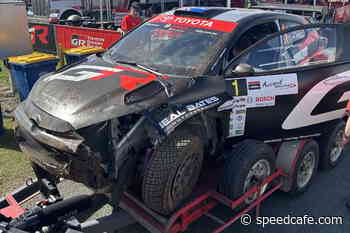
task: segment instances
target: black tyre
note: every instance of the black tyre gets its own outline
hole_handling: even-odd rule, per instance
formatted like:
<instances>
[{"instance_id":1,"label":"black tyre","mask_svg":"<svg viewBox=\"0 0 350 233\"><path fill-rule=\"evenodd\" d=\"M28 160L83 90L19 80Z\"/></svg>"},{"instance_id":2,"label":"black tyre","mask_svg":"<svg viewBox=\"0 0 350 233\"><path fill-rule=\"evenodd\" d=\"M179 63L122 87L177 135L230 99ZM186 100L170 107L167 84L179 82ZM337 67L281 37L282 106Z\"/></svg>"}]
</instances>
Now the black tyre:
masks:
<instances>
[{"instance_id":1,"label":"black tyre","mask_svg":"<svg viewBox=\"0 0 350 233\"><path fill-rule=\"evenodd\" d=\"M245 140L237 145L237 146L228 160L225 164L222 179L219 185L218 190L230 199L236 199L240 197L251 188L260 182L265 178L271 175L275 170L275 157L274 152L270 146L259 141L253 140ZM257 192L250 197L246 199L245 204L250 204L257 198L258 194ZM264 185L261 190L260 195L266 191L268 185Z\"/></svg>"},{"instance_id":2,"label":"black tyre","mask_svg":"<svg viewBox=\"0 0 350 233\"><path fill-rule=\"evenodd\" d=\"M332 131L325 135L320 139L320 167L323 169L330 169L336 167L343 157L343 150L341 144L343 135L344 135L345 126L345 122L344 121L340 121L333 129Z\"/></svg>"},{"instance_id":3,"label":"black tyre","mask_svg":"<svg viewBox=\"0 0 350 233\"><path fill-rule=\"evenodd\" d=\"M81 14L78 12L73 10L69 10L65 12L61 15L60 20L67 20L70 16L75 15L77 15L81 17Z\"/></svg>"},{"instance_id":4,"label":"black tyre","mask_svg":"<svg viewBox=\"0 0 350 233\"><path fill-rule=\"evenodd\" d=\"M145 169L142 185L142 196L145 203L148 207L162 214L167 215L171 213L192 193L193 189L197 182L200 174L203 158L203 145L199 136L192 135L188 130L178 129L157 147L149 160Z\"/></svg>"},{"instance_id":5,"label":"black tyre","mask_svg":"<svg viewBox=\"0 0 350 233\"><path fill-rule=\"evenodd\" d=\"M315 140L308 140L303 147L297 160L293 176L293 181L290 193L293 195L298 194L304 193L312 183L314 177L317 172L319 156L319 146Z\"/></svg>"}]
</instances>

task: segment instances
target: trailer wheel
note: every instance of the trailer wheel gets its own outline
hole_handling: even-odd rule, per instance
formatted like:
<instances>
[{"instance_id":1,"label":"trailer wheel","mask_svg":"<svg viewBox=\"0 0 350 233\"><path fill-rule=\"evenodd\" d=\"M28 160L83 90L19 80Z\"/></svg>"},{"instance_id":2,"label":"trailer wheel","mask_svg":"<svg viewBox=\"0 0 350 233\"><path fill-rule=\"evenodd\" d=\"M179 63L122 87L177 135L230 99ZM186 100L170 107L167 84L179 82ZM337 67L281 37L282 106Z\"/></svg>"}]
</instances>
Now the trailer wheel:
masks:
<instances>
[{"instance_id":1,"label":"trailer wheel","mask_svg":"<svg viewBox=\"0 0 350 233\"><path fill-rule=\"evenodd\" d=\"M340 121L329 134L323 136L320 141L320 165L322 169L330 169L336 167L343 157L343 151L341 143L342 143L342 138L344 134L345 127L345 123L344 121Z\"/></svg>"},{"instance_id":2,"label":"trailer wheel","mask_svg":"<svg viewBox=\"0 0 350 233\"><path fill-rule=\"evenodd\" d=\"M311 140L306 142L299 154L299 156L296 162L295 169L293 175L293 181L292 186L290 192L293 195L302 193L306 191L311 184L314 177L317 171L319 156L319 146L315 140Z\"/></svg>"},{"instance_id":3,"label":"trailer wheel","mask_svg":"<svg viewBox=\"0 0 350 233\"><path fill-rule=\"evenodd\" d=\"M146 166L144 173L142 188L142 196L145 203L148 207L162 214L167 215L171 213L192 193L193 189L197 182L200 174L203 158L203 145L200 137L192 134L186 130L179 129L170 135L156 148Z\"/></svg>"},{"instance_id":4,"label":"trailer wheel","mask_svg":"<svg viewBox=\"0 0 350 233\"><path fill-rule=\"evenodd\" d=\"M253 140L245 140L239 144L225 164L222 179L219 185L218 190L230 199L236 199L240 197L251 188L260 182L265 178L271 175L275 170L275 156L272 148L268 145L259 141ZM259 194L256 192L245 200L245 204L249 204L256 200ZM267 191L268 183L261 188L260 195Z\"/></svg>"}]
</instances>

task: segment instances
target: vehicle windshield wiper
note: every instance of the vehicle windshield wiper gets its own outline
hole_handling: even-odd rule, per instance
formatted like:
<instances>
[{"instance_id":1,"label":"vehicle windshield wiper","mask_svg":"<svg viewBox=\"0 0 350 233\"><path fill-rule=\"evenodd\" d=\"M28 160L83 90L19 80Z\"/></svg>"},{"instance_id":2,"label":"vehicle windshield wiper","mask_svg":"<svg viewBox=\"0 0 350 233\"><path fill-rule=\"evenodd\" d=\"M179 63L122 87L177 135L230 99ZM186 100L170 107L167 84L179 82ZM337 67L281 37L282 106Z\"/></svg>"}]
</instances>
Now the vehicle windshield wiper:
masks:
<instances>
[{"instance_id":1,"label":"vehicle windshield wiper","mask_svg":"<svg viewBox=\"0 0 350 233\"><path fill-rule=\"evenodd\" d=\"M150 67L146 65L140 64L134 61L115 60L114 62L117 63L124 64L128 65L135 66L144 70L152 73L158 76L162 76L163 74L159 72L157 71L159 70Z\"/></svg>"}]
</instances>

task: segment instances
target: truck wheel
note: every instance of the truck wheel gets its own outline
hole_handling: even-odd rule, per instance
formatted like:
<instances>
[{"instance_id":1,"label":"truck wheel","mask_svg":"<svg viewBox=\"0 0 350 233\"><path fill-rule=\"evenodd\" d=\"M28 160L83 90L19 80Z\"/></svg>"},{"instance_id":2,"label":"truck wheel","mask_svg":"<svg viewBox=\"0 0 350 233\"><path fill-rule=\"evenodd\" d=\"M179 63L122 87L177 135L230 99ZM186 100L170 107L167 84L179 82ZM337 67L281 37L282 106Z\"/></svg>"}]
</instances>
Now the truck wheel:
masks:
<instances>
[{"instance_id":1,"label":"truck wheel","mask_svg":"<svg viewBox=\"0 0 350 233\"><path fill-rule=\"evenodd\" d=\"M232 200L239 198L251 188L262 181L265 178L271 175L275 170L275 156L272 148L268 145L259 141L253 140L245 140L238 145L236 149L232 153L232 155L225 164L223 172L223 176L218 188L219 191ZM256 192L245 200L245 204L249 204L256 200L259 194ZM260 195L267 191L268 183L261 188Z\"/></svg>"},{"instance_id":2,"label":"truck wheel","mask_svg":"<svg viewBox=\"0 0 350 233\"><path fill-rule=\"evenodd\" d=\"M148 207L162 214L167 215L171 213L192 193L193 189L197 182L200 174L203 158L203 145L200 137L196 136L185 130L179 129L170 135L156 148L146 166L142 184L142 196L145 203Z\"/></svg>"},{"instance_id":3,"label":"truck wheel","mask_svg":"<svg viewBox=\"0 0 350 233\"><path fill-rule=\"evenodd\" d=\"M293 175L293 181L290 193L293 195L298 194L305 192L310 185L317 171L319 156L319 146L315 140L310 140L304 145L298 157Z\"/></svg>"},{"instance_id":4,"label":"truck wheel","mask_svg":"<svg viewBox=\"0 0 350 233\"><path fill-rule=\"evenodd\" d=\"M344 135L345 126L345 122L344 121L340 121L329 134L323 136L320 141L320 165L322 169L330 169L336 167L339 162L343 157L343 150L341 144L343 135Z\"/></svg>"}]
</instances>

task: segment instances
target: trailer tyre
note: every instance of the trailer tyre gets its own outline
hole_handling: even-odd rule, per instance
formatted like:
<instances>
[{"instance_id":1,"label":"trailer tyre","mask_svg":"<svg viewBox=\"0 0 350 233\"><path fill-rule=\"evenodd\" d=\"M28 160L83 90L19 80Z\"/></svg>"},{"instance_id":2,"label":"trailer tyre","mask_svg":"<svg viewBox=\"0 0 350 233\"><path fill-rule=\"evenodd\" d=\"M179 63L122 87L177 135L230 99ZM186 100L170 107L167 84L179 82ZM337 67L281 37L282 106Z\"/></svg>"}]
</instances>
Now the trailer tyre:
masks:
<instances>
[{"instance_id":1,"label":"trailer tyre","mask_svg":"<svg viewBox=\"0 0 350 233\"><path fill-rule=\"evenodd\" d=\"M244 140L242 143L238 144L225 164L223 170L223 176L218 188L219 191L232 200L240 197L251 188L270 175L275 171L275 156L274 152L270 146L262 142L254 140ZM244 204L249 204L258 198L258 193L256 193L246 199ZM263 186L260 192L260 195L264 193L267 189L268 184Z\"/></svg>"},{"instance_id":2,"label":"trailer tyre","mask_svg":"<svg viewBox=\"0 0 350 233\"><path fill-rule=\"evenodd\" d=\"M344 121L340 121L334 128L332 131L322 137L320 141L320 167L323 169L331 169L335 167L336 167L343 157L344 153L343 154L342 143L342 138L344 133L345 127L345 123Z\"/></svg>"},{"instance_id":3,"label":"trailer tyre","mask_svg":"<svg viewBox=\"0 0 350 233\"><path fill-rule=\"evenodd\" d=\"M167 215L171 213L192 193L193 189L197 182L200 174L203 158L203 145L200 137L192 134L188 130L179 129L170 135L156 148L146 166L142 184L142 196L145 203L148 207L162 214Z\"/></svg>"},{"instance_id":4,"label":"trailer tyre","mask_svg":"<svg viewBox=\"0 0 350 233\"><path fill-rule=\"evenodd\" d=\"M315 140L310 140L305 143L302 149L296 162L295 169L293 175L292 188L291 186L290 194L294 195L304 193L308 188L310 186L317 171L319 156L319 146Z\"/></svg>"}]
</instances>

